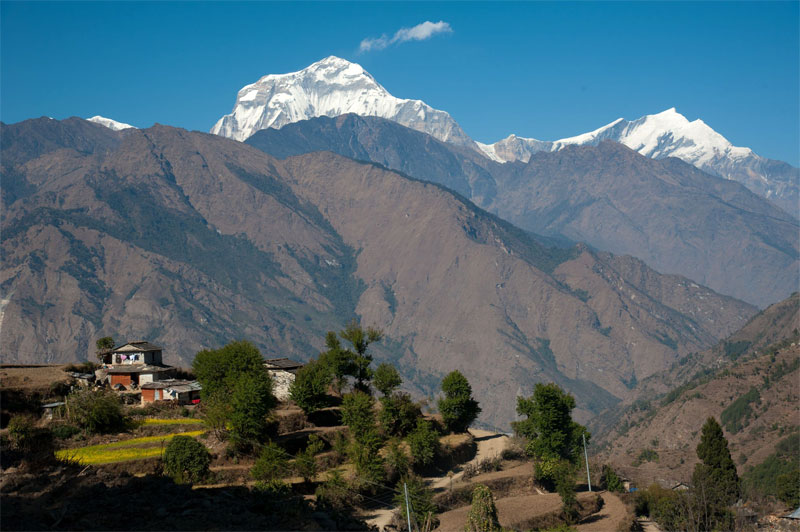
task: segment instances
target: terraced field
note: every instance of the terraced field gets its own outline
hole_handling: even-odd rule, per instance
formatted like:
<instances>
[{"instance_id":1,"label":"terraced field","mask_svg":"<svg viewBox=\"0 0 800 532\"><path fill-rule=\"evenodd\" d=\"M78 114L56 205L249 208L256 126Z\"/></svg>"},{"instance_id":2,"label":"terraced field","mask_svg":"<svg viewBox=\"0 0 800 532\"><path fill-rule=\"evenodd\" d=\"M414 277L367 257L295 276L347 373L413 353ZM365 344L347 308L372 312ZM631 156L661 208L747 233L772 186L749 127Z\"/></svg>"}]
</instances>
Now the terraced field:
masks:
<instances>
[{"instance_id":1,"label":"terraced field","mask_svg":"<svg viewBox=\"0 0 800 532\"><path fill-rule=\"evenodd\" d=\"M185 436L196 437L206 432L205 429L136 438L111 443L87 446L79 448L63 449L56 452L57 458L76 462L83 465L91 465L108 464L156 457L161 455L167 442L176 436Z\"/></svg>"}]
</instances>

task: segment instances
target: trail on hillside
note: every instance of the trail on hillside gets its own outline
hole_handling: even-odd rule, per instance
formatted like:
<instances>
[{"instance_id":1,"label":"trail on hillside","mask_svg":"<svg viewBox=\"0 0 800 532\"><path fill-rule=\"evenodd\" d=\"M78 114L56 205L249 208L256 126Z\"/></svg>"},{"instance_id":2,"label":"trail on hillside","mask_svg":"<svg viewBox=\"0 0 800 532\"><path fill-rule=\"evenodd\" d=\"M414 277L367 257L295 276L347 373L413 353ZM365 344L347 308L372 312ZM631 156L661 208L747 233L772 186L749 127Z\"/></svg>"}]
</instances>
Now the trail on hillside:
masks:
<instances>
[{"instance_id":1,"label":"trail on hillside","mask_svg":"<svg viewBox=\"0 0 800 532\"><path fill-rule=\"evenodd\" d=\"M453 482L460 480L463 476L464 467L469 464L476 465L485 459L500 456L509 443L509 437L503 434L493 432L479 429L468 429L473 436L477 445L477 451L475 457L469 462L460 466L458 471L452 477L444 476L427 478L430 484L433 489L446 488Z\"/></svg>"},{"instance_id":2,"label":"trail on hillside","mask_svg":"<svg viewBox=\"0 0 800 532\"><path fill-rule=\"evenodd\" d=\"M604 532L617 530L619 526L625 519L627 515L627 509L619 497L609 492L601 492L600 495L603 499L604 503L601 510L587 517L579 524L575 528L580 532Z\"/></svg>"},{"instance_id":3,"label":"trail on hillside","mask_svg":"<svg viewBox=\"0 0 800 532\"><path fill-rule=\"evenodd\" d=\"M506 435L484 430L476 429L469 429L477 445L476 456L467 464L477 464L484 459L499 456L508 444L509 439ZM377 527L379 531L391 522L394 509L385 508L372 510L366 520L367 523ZM463 475L464 464L459 467L459 471L451 478L446 475L425 478L433 489L446 488L453 482L459 480Z\"/></svg>"}]
</instances>

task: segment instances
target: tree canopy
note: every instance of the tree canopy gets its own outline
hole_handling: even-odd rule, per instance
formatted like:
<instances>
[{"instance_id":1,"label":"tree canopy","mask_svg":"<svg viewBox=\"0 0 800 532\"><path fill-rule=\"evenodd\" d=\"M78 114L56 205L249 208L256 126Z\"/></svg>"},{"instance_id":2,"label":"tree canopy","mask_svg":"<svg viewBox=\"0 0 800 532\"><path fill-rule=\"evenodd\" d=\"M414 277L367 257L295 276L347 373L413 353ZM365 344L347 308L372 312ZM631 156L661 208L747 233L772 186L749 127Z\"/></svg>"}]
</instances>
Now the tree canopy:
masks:
<instances>
[{"instance_id":1,"label":"tree canopy","mask_svg":"<svg viewBox=\"0 0 800 532\"><path fill-rule=\"evenodd\" d=\"M447 375L443 380L441 385L444 396L438 402L438 407L443 419L446 428L453 432L465 432L481 411L477 401L472 397L472 390L467 378L457 370Z\"/></svg>"}]
</instances>

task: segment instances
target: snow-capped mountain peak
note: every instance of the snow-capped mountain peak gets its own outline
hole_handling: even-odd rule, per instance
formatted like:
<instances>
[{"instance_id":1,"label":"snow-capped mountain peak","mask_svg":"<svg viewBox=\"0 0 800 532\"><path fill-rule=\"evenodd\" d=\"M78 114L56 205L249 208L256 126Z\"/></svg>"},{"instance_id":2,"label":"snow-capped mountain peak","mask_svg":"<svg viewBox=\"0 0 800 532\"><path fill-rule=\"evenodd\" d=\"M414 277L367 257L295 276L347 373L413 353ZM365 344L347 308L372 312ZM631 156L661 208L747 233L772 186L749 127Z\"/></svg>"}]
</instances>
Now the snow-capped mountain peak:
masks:
<instances>
[{"instance_id":1,"label":"snow-capped mountain peak","mask_svg":"<svg viewBox=\"0 0 800 532\"><path fill-rule=\"evenodd\" d=\"M463 131L448 113L434 109L420 100L402 99L393 96L359 65L335 56L329 56L297 72L267 75L239 90L233 112L224 116L210 129L212 133L242 141L261 129L281 127L286 124L320 116L338 116L349 112L364 116L379 116L431 135L440 140L474 148L475 144Z\"/></svg>"},{"instance_id":2,"label":"snow-capped mountain peak","mask_svg":"<svg viewBox=\"0 0 800 532\"><path fill-rule=\"evenodd\" d=\"M136 130L135 126L117 121L98 115L92 117L87 119L88 121L96 123L104 126L116 131L132 128Z\"/></svg>"}]
</instances>

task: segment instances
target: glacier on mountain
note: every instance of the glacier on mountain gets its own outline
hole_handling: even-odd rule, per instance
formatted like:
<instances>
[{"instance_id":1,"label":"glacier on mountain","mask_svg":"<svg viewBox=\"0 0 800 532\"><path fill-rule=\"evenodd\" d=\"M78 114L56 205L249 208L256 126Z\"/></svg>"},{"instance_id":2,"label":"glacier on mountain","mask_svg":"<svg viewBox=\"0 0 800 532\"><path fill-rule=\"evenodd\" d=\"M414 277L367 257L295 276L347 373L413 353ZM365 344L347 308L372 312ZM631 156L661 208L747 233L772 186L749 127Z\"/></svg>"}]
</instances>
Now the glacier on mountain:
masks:
<instances>
[{"instance_id":1,"label":"glacier on mountain","mask_svg":"<svg viewBox=\"0 0 800 532\"><path fill-rule=\"evenodd\" d=\"M117 121L98 115L92 117L87 119L88 121L93 122L99 124L116 131L132 128L136 130L135 126Z\"/></svg>"},{"instance_id":2,"label":"glacier on mountain","mask_svg":"<svg viewBox=\"0 0 800 532\"><path fill-rule=\"evenodd\" d=\"M449 143L475 148L474 143L448 113L434 109L420 100L401 99L393 96L359 65L331 55L298 72L268 75L239 90L233 112L224 116L212 127L211 133L243 141L259 130L269 128L279 128L287 124L320 116L333 117L348 113L386 118Z\"/></svg>"}]
</instances>

